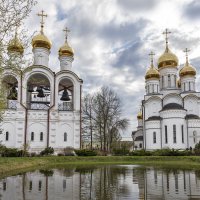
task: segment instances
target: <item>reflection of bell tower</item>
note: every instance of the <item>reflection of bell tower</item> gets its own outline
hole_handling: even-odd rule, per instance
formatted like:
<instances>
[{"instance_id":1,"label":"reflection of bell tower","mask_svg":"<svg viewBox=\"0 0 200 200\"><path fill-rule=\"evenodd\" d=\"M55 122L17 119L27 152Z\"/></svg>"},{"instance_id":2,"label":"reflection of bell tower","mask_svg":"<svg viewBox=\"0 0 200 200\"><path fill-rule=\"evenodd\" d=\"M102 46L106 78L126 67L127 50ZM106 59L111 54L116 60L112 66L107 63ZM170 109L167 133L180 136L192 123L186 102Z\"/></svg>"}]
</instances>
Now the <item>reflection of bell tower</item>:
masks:
<instances>
[{"instance_id":1,"label":"reflection of bell tower","mask_svg":"<svg viewBox=\"0 0 200 200\"><path fill-rule=\"evenodd\" d=\"M60 70L71 70L72 66L72 63L74 59L74 54L73 50L69 45L67 40L68 34L69 31L70 33L70 30L66 28L67 29L62 30L66 33L65 37L65 41L64 45L60 47L59 52L60 68Z\"/></svg>"}]
</instances>

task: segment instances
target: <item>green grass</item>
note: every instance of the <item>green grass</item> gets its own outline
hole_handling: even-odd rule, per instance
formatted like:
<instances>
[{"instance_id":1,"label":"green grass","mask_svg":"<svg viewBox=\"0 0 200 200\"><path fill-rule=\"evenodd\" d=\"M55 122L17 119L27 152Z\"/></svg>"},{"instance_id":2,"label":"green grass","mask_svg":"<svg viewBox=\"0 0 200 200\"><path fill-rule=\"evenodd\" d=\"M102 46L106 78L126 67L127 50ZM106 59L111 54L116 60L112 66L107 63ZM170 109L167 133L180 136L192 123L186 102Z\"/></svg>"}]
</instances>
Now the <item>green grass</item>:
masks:
<instances>
[{"instance_id":1,"label":"green grass","mask_svg":"<svg viewBox=\"0 0 200 200\"><path fill-rule=\"evenodd\" d=\"M30 171L37 169L52 168L74 166L74 165L83 166L109 164L136 164L152 166L166 168L190 169L196 169L200 168L200 156L172 156L114 156L105 156L83 157L66 157L50 156L48 157L37 157L27 158L29 157L21 158L6 158L0 157L0 176L12 175L23 172Z\"/></svg>"}]
</instances>

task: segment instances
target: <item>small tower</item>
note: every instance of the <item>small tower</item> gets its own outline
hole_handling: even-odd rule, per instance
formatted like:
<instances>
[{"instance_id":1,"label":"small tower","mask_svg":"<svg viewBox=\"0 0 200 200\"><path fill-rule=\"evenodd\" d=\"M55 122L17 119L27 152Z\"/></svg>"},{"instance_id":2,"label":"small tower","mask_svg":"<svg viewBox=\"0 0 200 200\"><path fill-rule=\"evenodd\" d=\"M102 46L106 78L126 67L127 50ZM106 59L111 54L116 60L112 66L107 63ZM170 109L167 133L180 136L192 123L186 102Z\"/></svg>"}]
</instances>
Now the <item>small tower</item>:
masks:
<instances>
[{"instance_id":1,"label":"small tower","mask_svg":"<svg viewBox=\"0 0 200 200\"><path fill-rule=\"evenodd\" d=\"M13 39L10 40L7 48L8 52L9 57L10 56L14 55L12 56L20 57L22 56L24 52L24 48L22 43L19 39L17 33L17 26L16 28L15 35Z\"/></svg>"},{"instance_id":2,"label":"small tower","mask_svg":"<svg viewBox=\"0 0 200 200\"><path fill-rule=\"evenodd\" d=\"M34 57L34 65L42 65L48 67L49 57L51 47L51 43L49 39L45 36L43 31L44 25L44 17L47 17L46 13L45 15L43 10L42 9L41 13L37 13L39 14L37 15L41 17L41 29L39 34L33 37L32 42L33 51Z\"/></svg>"},{"instance_id":3,"label":"small tower","mask_svg":"<svg viewBox=\"0 0 200 200\"><path fill-rule=\"evenodd\" d=\"M187 48L183 51L186 53L186 62L184 66L180 71L179 73L181 84L181 88L182 92L196 91L195 90L195 82L196 76L195 78L196 73L196 69L191 65L189 64L188 59L188 54L189 50Z\"/></svg>"},{"instance_id":4,"label":"small tower","mask_svg":"<svg viewBox=\"0 0 200 200\"><path fill-rule=\"evenodd\" d=\"M178 64L178 60L177 56L173 53L171 51L168 46L168 34L172 33L167 30L169 29L166 29L163 33L165 36L166 43L166 47L164 53L159 57L158 62L158 69L160 73L160 88L161 90L170 89L177 89L177 83L176 85L177 79L177 73L178 69L177 68Z\"/></svg>"},{"instance_id":5,"label":"small tower","mask_svg":"<svg viewBox=\"0 0 200 200\"><path fill-rule=\"evenodd\" d=\"M62 30L64 31L66 35L65 36L65 40L64 45L60 47L59 52L60 68L61 72L63 70L71 70L72 66L72 63L74 59L74 54L73 50L69 45L67 40L68 34L69 31L70 33L70 30L66 28L66 29Z\"/></svg>"},{"instance_id":6,"label":"small tower","mask_svg":"<svg viewBox=\"0 0 200 200\"><path fill-rule=\"evenodd\" d=\"M155 94L159 93L160 89L159 88L159 78L160 76L158 70L154 67L153 62L153 56L155 55L152 51L149 55L151 59L151 64L147 71L145 76L146 84L146 94Z\"/></svg>"}]
</instances>

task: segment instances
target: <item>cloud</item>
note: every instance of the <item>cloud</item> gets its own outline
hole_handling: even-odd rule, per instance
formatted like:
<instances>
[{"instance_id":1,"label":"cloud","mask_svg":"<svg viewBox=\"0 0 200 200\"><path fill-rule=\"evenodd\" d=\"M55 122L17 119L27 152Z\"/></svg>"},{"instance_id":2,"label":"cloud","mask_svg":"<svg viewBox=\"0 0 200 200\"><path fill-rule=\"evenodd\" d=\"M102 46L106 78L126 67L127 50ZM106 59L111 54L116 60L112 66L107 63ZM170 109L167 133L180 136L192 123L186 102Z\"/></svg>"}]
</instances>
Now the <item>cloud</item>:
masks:
<instances>
[{"instance_id":1,"label":"cloud","mask_svg":"<svg viewBox=\"0 0 200 200\"><path fill-rule=\"evenodd\" d=\"M198 0L194 0L188 4L186 4L184 9L185 9L183 14L185 14L183 15L191 20L195 20L200 18L200 11L199 13L200 9L200 2Z\"/></svg>"}]
</instances>

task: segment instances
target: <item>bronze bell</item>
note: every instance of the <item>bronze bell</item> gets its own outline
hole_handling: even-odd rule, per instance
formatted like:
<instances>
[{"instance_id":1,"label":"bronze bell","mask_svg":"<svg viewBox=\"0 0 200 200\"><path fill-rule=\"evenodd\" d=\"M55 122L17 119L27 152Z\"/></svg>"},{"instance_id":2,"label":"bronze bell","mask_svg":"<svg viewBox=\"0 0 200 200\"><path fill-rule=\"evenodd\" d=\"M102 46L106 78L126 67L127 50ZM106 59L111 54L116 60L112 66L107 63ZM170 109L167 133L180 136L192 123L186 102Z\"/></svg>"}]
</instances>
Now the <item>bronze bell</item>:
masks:
<instances>
[{"instance_id":1,"label":"bronze bell","mask_svg":"<svg viewBox=\"0 0 200 200\"><path fill-rule=\"evenodd\" d=\"M59 99L62 101L70 101L70 98L66 88L65 88L63 92L62 97Z\"/></svg>"},{"instance_id":2,"label":"bronze bell","mask_svg":"<svg viewBox=\"0 0 200 200\"><path fill-rule=\"evenodd\" d=\"M44 93L41 87L37 89L38 94L37 97L41 98L45 97Z\"/></svg>"},{"instance_id":3,"label":"bronze bell","mask_svg":"<svg viewBox=\"0 0 200 200\"><path fill-rule=\"evenodd\" d=\"M11 88L10 93L7 98L9 100L17 100L17 91L15 87L12 87L12 90Z\"/></svg>"}]
</instances>

